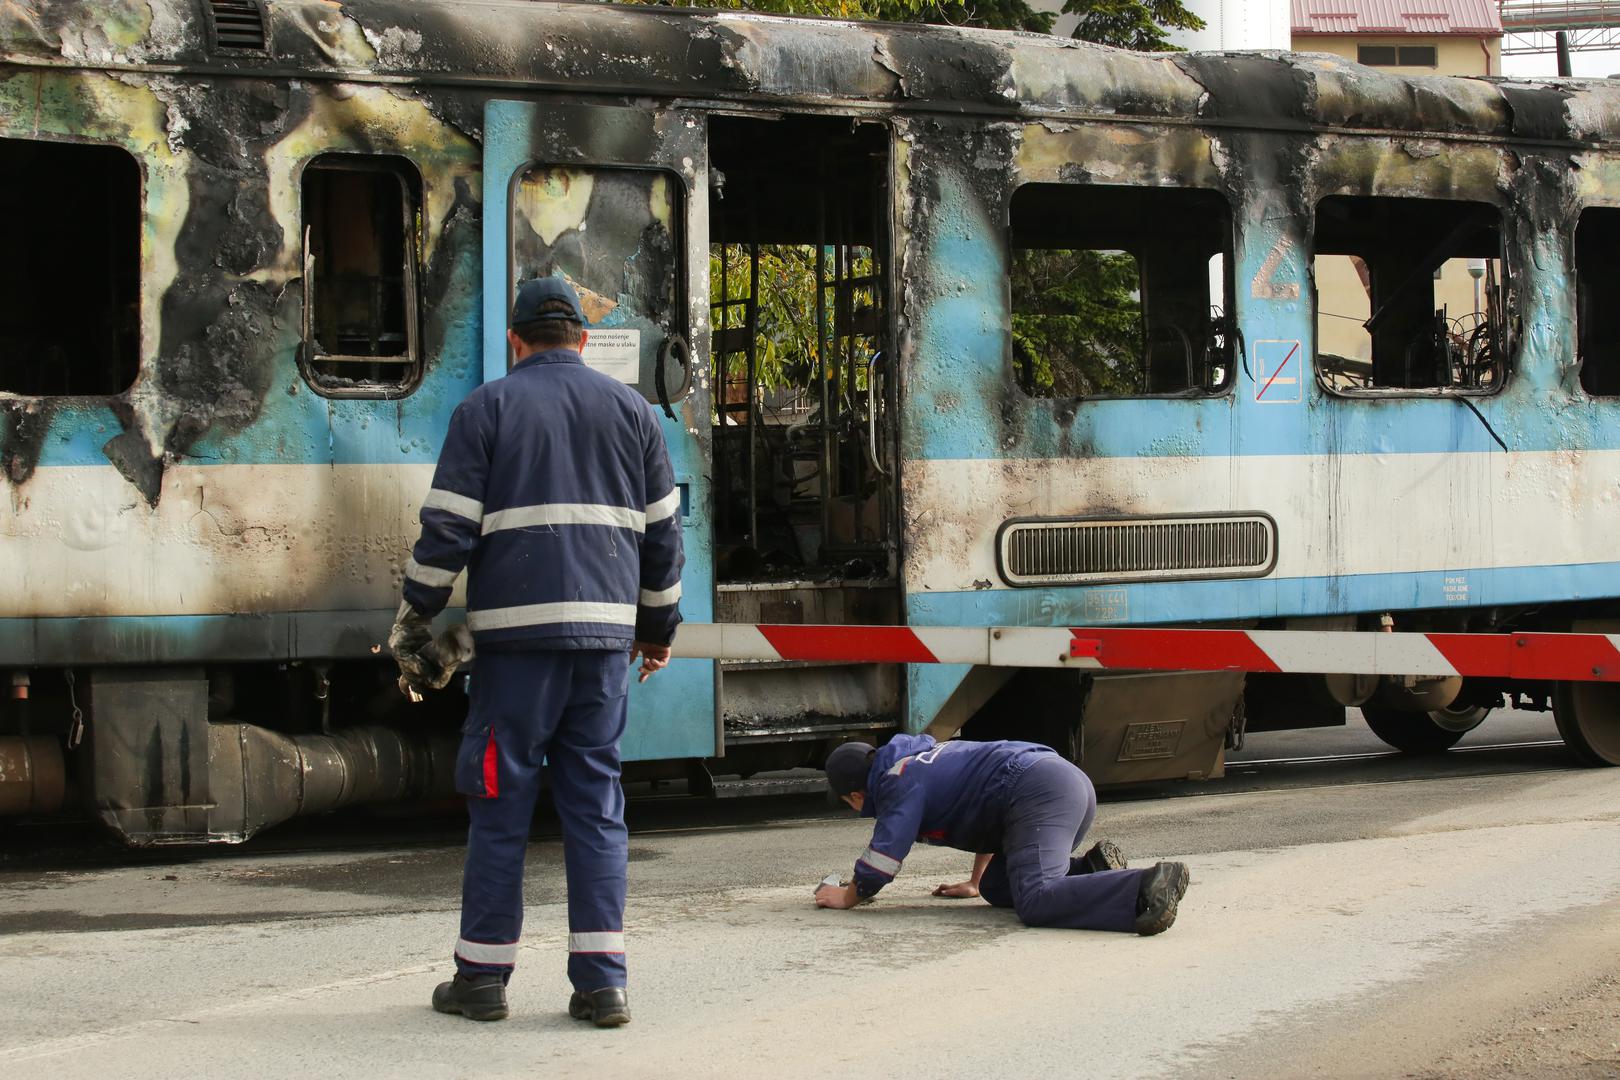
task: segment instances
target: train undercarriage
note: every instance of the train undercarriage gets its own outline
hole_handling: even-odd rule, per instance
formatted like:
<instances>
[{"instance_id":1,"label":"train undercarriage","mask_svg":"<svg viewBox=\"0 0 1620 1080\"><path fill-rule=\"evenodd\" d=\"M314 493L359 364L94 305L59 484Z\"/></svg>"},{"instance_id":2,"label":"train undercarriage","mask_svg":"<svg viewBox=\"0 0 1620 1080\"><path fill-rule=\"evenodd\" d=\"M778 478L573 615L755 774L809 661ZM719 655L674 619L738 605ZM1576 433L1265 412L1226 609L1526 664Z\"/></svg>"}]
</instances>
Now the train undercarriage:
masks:
<instances>
[{"instance_id":1,"label":"train undercarriage","mask_svg":"<svg viewBox=\"0 0 1620 1080\"><path fill-rule=\"evenodd\" d=\"M91 816L129 846L239 842L292 817L378 803L439 804L455 798L451 776L466 699L464 678L414 704L400 694L391 664L378 660L199 667L44 668L12 671L0 715L0 819ZM1497 708L1551 710L1574 757L1589 765L1620 765L1620 687L1609 670L1584 679L1330 674L1236 670L1123 672L983 665L974 667L926 730L938 737L1016 738L1048 744L1085 767L1099 785L1220 777L1226 751L1240 747L1247 732L1342 725L1349 707L1359 707L1374 733L1399 751L1444 752ZM794 786L759 775L818 766L833 746L852 737L879 742L902 727L902 667L893 663L749 659L721 661L722 677L742 672L724 703L723 753L710 758L627 763L626 779L686 779L693 794L776 793ZM1604 634L1617 625L1588 611L1522 613L1496 632ZM1354 620L1304 620L1252 629L1341 632L1384 622L1375 616ZM1420 611L1388 619L1404 635L1461 628L1453 621ZM1471 625L1469 639L1501 638Z\"/></svg>"}]
</instances>

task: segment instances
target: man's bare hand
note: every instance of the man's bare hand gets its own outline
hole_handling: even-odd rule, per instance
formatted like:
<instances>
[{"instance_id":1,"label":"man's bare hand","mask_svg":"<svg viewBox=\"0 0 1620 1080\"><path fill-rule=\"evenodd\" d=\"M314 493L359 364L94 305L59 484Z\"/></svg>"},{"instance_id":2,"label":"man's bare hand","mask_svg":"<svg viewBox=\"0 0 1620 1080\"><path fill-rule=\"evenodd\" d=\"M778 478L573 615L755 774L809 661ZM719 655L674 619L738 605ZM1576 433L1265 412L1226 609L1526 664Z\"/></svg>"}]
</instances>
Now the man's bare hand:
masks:
<instances>
[{"instance_id":1,"label":"man's bare hand","mask_svg":"<svg viewBox=\"0 0 1620 1080\"><path fill-rule=\"evenodd\" d=\"M978 886L973 881L967 881L954 884L940 884L933 891L933 895L937 897L954 898L974 898L980 895Z\"/></svg>"},{"instance_id":2,"label":"man's bare hand","mask_svg":"<svg viewBox=\"0 0 1620 1080\"><path fill-rule=\"evenodd\" d=\"M637 641L632 645L631 656L632 662L640 658L638 683L643 683L652 675L666 667L671 655L671 647L666 645L656 645Z\"/></svg>"},{"instance_id":3,"label":"man's bare hand","mask_svg":"<svg viewBox=\"0 0 1620 1080\"><path fill-rule=\"evenodd\" d=\"M818 908L846 909L853 908L861 901L853 883L846 885L823 885L815 891L815 898Z\"/></svg>"}]
</instances>

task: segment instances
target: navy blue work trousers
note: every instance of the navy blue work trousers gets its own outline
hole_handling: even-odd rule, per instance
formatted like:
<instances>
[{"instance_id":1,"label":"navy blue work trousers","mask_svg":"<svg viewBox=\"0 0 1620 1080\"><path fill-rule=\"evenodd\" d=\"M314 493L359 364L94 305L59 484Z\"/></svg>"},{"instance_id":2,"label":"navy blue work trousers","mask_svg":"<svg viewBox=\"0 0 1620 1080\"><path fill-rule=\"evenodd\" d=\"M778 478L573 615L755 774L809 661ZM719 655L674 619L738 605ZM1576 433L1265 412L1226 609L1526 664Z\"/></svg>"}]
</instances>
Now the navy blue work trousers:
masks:
<instances>
[{"instance_id":1,"label":"navy blue work trousers","mask_svg":"<svg viewBox=\"0 0 1620 1080\"><path fill-rule=\"evenodd\" d=\"M980 880L980 896L995 906L1013 908L1022 922L1029 926L1124 931L1134 931L1137 898L1143 870L1131 869L1086 873L1073 853L1080 845L1095 816L1096 798L1092 784L1080 769L1055 754L1035 762L1016 779L1009 796L1001 850L993 857Z\"/></svg>"},{"instance_id":2,"label":"navy blue work trousers","mask_svg":"<svg viewBox=\"0 0 1620 1080\"><path fill-rule=\"evenodd\" d=\"M471 682L471 703L456 766L456 788L468 797L470 819L460 931L454 958L461 974L497 973L508 979L515 963L523 918L523 868L530 828L545 761L563 833L569 921L568 975L575 989L586 992L626 984L623 927L627 857L619 743L627 720L628 651L558 651L480 652Z\"/></svg>"}]
</instances>

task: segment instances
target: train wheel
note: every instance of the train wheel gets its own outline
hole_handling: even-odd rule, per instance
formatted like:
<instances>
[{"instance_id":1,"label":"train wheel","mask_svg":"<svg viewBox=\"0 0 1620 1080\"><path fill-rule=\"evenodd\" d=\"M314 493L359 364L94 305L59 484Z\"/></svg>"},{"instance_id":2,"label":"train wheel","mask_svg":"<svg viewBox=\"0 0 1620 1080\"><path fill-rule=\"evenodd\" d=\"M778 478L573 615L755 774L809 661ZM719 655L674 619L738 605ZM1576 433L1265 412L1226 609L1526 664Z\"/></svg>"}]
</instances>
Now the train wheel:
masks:
<instances>
[{"instance_id":1,"label":"train wheel","mask_svg":"<svg viewBox=\"0 0 1620 1080\"><path fill-rule=\"evenodd\" d=\"M1486 707L1469 705L1424 711L1409 711L1363 706L1362 712L1370 729L1382 740L1391 746L1404 752L1418 754L1441 753L1451 748L1468 732L1480 724L1490 710Z\"/></svg>"},{"instance_id":2,"label":"train wheel","mask_svg":"<svg viewBox=\"0 0 1620 1080\"><path fill-rule=\"evenodd\" d=\"M1558 682L1553 693L1554 716L1560 734L1567 746L1584 763L1595 766L1620 766L1620 685L1592 682Z\"/></svg>"}]
</instances>

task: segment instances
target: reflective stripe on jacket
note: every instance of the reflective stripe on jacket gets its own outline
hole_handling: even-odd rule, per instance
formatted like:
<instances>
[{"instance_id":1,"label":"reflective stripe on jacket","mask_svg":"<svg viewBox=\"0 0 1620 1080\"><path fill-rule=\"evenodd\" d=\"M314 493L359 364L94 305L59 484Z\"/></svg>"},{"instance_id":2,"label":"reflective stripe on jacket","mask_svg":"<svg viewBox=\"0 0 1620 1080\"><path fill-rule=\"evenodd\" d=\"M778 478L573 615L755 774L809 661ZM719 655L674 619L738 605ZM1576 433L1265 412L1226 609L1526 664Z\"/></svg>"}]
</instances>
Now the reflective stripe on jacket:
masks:
<instances>
[{"instance_id":1,"label":"reflective stripe on jacket","mask_svg":"<svg viewBox=\"0 0 1620 1080\"><path fill-rule=\"evenodd\" d=\"M422 531L405 571L404 599L430 618L446 606L456 577L466 568L468 626L480 648L627 649L633 640L668 645L676 631L683 561L679 494L660 427L651 406L632 388L586 366L574 350L553 349L526 356L508 375L475 389L455 411L421 514Z\"/></svg>"}]
</instances>

